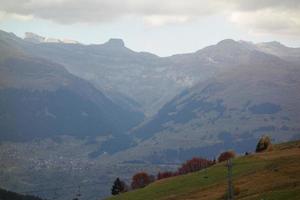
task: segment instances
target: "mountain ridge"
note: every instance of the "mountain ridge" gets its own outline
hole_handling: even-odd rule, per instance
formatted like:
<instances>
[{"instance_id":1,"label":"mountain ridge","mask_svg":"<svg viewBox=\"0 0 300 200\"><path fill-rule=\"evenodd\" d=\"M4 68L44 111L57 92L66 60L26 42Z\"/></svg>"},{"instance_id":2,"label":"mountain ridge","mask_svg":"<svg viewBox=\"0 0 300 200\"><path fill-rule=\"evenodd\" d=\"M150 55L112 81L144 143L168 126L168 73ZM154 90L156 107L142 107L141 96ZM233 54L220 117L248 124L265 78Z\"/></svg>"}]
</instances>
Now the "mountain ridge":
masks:
<instances>
[{"instance_id":1,"label":"mountain ridge","mask_svg":"<svg viewBox=\"0 0 300 200\"><path fill-rule=\"evenodd\" d=\"M20 41L22 49L31 55L44 58L63 65L69 72L90 82L97 88L102 91L114 101L115 94L120 94L120 96L125 96L140 104L143 111L147 116L151 116L157 112L161 107L181 91L204 79L211 77L218 69L218 62L224 62L224 55L215 58L206 54L209 54L209 49L218 47L222 49L226 42L230 45L239 48L234 52L242 54L239 50L245 51L250 49L253 50L264 51L255 46L243 45L246 42L239 42L229 39L221 41L217 44L199 50L192 53L184 54L179 54L172 56L162 57L146 52L136 52L131 50L124 45L124 41L119 39L115 40L113 39L102 44L93 44L89 45L77 44L47 43L42 43L38 44L24 41ZM232 57L230 65L240 61ZM226 50L221 50L220 54L229 53L232 51ZM282 58L286 56L277 53L272 54ZM115 41L119 45L110 45ZM297 54L292 58L297 60ZM126 79L119 75L123 73Z\"/></svg>"}]
</instances>

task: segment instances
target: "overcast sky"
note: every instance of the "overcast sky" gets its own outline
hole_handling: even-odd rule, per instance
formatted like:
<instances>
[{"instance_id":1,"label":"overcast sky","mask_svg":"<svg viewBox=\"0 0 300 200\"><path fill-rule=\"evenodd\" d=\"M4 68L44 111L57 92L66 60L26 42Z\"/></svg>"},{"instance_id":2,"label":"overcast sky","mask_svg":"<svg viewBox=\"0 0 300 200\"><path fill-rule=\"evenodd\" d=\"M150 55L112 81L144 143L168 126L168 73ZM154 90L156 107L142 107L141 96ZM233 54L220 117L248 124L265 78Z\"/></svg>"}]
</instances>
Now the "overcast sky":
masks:
<instances>
[{"instance_id":1,"label":"overcast sky","mask_svg":"<svg viewBox=\"0 0 300 200\"><path fill-rule=\"evenodd\" d=\"M238 40L245 40L257 42L277 40L289 46L300 47L300 0L179 0L0 0L0 29L11 32L23 37L25 32L33 32L48 37L53 37L63 39L73 39L83 43L102 43L111 38L122 38L125 42L126 46L137 51L148 51L163 56L179 53L190 52L197 50L205 46L216 43L223 39L230 38Z\"/></svg>"}]
</instances>

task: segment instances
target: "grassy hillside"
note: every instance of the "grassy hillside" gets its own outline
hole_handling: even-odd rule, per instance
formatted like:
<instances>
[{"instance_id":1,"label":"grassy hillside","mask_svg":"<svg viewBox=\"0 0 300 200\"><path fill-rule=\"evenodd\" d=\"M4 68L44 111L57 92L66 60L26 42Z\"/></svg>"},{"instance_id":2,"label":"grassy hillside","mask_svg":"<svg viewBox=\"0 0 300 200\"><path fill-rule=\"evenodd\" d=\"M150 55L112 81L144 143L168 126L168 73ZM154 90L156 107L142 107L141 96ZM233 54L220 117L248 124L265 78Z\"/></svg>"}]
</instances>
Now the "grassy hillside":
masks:
<instances>
[{"instance_id":1,"label":"grassy hillside","mask_svg":"<svg viewBox=\"0 0 300 200\"><path fill-rule=\"evenodd\" d=\"M271 200L287 199L292 200L300 199L300 141L286 143L275 145L272 151L235 158L233 161L233 180L235 188L240 191L235 197L235 199L252 200L262 199ZM225 192L227 187L226 176L227 171L224 163L220 163L207 169L198 172L157 181L144 188L109 198L109 200L138 200L142 199L146 200L150 199L161 200L203 199L224 199Z\"/></svg>"}]
</instances>

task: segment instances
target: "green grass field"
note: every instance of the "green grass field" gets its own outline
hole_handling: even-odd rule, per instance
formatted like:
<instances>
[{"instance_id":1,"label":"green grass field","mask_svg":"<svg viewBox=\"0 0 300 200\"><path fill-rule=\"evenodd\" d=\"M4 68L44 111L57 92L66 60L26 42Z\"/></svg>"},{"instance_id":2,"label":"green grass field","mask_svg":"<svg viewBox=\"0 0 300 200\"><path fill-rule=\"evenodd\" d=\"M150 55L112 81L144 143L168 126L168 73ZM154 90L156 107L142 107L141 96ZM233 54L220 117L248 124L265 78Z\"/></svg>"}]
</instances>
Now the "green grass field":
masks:
<instances>
[{"instance_id":1,"label":"green grass field","mask_svg":"<svg viewBox=\"0 0 300 200\"><path fill-rule=\"evenodd\" d=\"M265 200L300 200L300 141L281 144L274 145L273 150L268 152L238 157L233 160L233 180L236 193L235 199L252 200L262 199ZM109 198L109 200L168 200L197 199L201 200L216 199L224 199L227 186L226 178L227 174L225 163L219 163L209 168L198 172L157 181L142 189L136 190Z\"/></svg>"}]
</instances>

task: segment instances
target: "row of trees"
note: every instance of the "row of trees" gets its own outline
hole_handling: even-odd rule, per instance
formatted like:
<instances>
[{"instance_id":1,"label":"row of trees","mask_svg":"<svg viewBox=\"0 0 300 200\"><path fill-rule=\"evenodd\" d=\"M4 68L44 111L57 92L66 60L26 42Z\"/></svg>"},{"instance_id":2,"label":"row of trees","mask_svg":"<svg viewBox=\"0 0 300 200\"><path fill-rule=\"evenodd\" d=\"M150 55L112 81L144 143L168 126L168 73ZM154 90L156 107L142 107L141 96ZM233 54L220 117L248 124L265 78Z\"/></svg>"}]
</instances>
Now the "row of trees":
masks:
<instances>
[{"instance_id":1,"label":"row of trees","mask_svg":"<svg viewBox=\"0 0 300 200\"><path fill-rule=\"evenodd\" d=\"M198 171L205 168L209 167L215 164L216 162L216 160L208 160L203 158L197 157L195 157L190 160L187 161L180 166L177 171L173 172L171 171L159 172L157 175L156 179L158 180L171 177L185 174Z\"/></svg>"},{"instance_id":2,"label":"row of trees","mask_svg":"<svg viewBox=\"0 0 300 200\"><path fill-rule=\"evenodd\" d=\"M123 181L117 178L114 183L111 191L112 195L116 195L120 193L126 192L130 189L135 189L142 188L148 185L156 180L160 180L162 179L194 172L207 168L219 162L223 162L235 157L236 153L233 151L225 151L219 155L218 159L209 160L204 158L199 157L195 157L190 160L188 160L184 163L175 171L171 171L159 172L156 176L150 175L145 172L140 172L136 174L132 177L131 188ZM267 136L262 136L257 144L256 148L256 152L260 152L267 151L272 149L271 139ZM250 155L247 151L245 155Z\"/></svg>"},{"instance_id":3,"label":"row of trees","mask_svg":"<svg viewBox=\"0 0 300 200\"><path fill-rule=\"evenodd\" d=\"M126 192L130 189L135 189L142 188L148 185L156 180L158 180L171 177L185 174L198 171L204 169L213 165L217 162L214 158L214 160L209 160L204 158L198 157L191 158L193 159L187 161L180 166L176 172L171 171L159 172L156 176L147 174L146 172L140 172L133 175L130 187L123 181L118 178L115 180L111 190L112 195L116 195L120 193ZM235 153L232 151L226 151L219 155L218 162L222 162L231 158L235 157Z\"/></svg>"}]
</instances>

